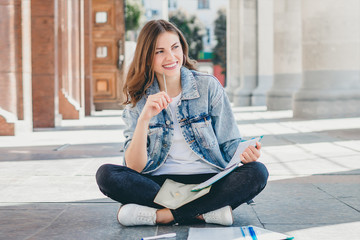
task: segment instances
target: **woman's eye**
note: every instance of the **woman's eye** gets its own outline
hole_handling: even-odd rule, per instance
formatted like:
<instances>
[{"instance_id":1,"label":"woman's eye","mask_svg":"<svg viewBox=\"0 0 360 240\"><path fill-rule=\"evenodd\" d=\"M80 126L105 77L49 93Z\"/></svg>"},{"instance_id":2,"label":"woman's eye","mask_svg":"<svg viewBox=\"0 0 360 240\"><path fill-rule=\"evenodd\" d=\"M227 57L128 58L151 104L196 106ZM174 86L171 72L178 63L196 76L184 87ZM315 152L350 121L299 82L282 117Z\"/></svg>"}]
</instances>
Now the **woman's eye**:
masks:
<instances>
[{"instance_id":1,"label":"woman's eye","mask_svg":"<svg viewBox=\"0 0 360 240\"><path fill-rule=\"evenodd\" d=\"M172 48L175 49L176 49L180 46L176 45Z\"/></svg>"},{"instance_id":2,"label":"woman's eye","mask_svg":"<svg viewBox=\"0 0 360 240\"><path fill-rule=\"evenodd\" d=\"M162 51L156 51L155 54L158 54L164 52Z\"/></svg>"}]
</instances>

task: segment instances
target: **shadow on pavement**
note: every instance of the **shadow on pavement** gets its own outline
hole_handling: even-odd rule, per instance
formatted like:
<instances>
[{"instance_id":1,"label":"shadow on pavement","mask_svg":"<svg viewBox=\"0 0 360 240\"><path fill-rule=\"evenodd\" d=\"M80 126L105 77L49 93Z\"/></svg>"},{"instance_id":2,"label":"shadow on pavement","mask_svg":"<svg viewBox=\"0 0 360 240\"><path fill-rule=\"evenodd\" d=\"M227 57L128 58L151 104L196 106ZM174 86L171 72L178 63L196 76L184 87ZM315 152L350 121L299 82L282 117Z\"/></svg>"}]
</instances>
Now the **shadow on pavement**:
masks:
<instances>
[{"instance_id":1,"label":"shadow on pavement","mask_svg":"<svg viewBox=\"0 0 360 240\"><path fill-rule=\"evenodd\" d=\"M359 187L360 181L359 169L347 172L340 172L274 181L269 182L264 191L255 200L257 205L251 206L244 204L234 211L235 221L233 227L236 227L249 224L261 227L295 236L295 240L310 239L348 239L355 234L360 234L359 228L355 229L352 226L360 224L360 191ZM0 234L3 239L130 239L140 239L145 236L152 236L172 232L177 232L177 239L187 239L189 227L220 227L209 224L174 226L155 226L123 227L115 220L119 204L107 198L70 202L46 202L28 203L24 202L10 203L1 203L0 210ZM352 230L343 235L344 229Z\"/></svg>"}]
</instances>

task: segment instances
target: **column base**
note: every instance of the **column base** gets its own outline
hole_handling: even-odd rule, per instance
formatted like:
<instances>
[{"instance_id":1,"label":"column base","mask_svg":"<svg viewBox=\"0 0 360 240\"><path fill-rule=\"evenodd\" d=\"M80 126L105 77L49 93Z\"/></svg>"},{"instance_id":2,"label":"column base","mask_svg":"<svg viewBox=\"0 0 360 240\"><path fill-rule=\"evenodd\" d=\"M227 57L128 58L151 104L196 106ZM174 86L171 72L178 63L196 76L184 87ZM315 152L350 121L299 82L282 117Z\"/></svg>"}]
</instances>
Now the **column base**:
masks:
<instances>
[{"instance_id":1,"label":"column base","mask_svg":"<svg viewBox=\"0 0 360 240\"><path fill-rule=\"evenodd\" d=\"M234 98L232 89L227 87L226 89L225 87L225 91L228 97L230 102L233 102Z\"/></svg>"},{"instance_id":2,"label":"column base","mask_svg":"<svg viewBox=\"0 0 360 240\"><path fill-rule=\"evenodd\" d=\"M289 73L287 74L277 74L274 76L274 80L272 88L267 92L267 109L275 111L280 110L291 110L293 106L292 104L293 100L293 96L296 91L300 88L302 81L302 74L298 73Z\"/></svg>"},{"instance_id":3,"label":"column base","mask_svg":"<svg viewBox=\"0 0 360 240\"><path fill-rule=\"evenodd\" d=\"M243 90L236 91L236 93L234 93L233 100L234 106L251 106L251 98L252 94L251 90L246 90L248 91L241 89Z\"/></svg>"},{"instance_id":4,"label":"column base","mask_svg":"<svg viewBox=\"0 0 360 240\"><path fill-rule=\"evenodd\" d=\"M15 136L15 122L16 124L17 119L13 114L4 110L0 108L0 136Z\"/></svg>"},{"instance_id":5,"label":"column base","mask_svg":"<svg viewBox=\"0 0 360 240\"><path fill-rule=\"evenodd\" d=\"M61 90L59 92L59 111L62 116L62 119L80 119L80 111L81 109L79 105L75 100L71 99L71 97L66 94Z\"/></svg>"},{"instance_id":6,"label":"column base","mask_svg":"<svg viewBox=\"0 0 360 240\"><path fill-rule=\"evenodd\" d=\"M267 96L267 109L270 111L290 110L292 109L292 97L282 96L284 97L276 96Z\"/></svg>"},{"instance_id":7,"label":"column base","mask_svg":"<svg viewBox=\"0 0 360 240\"><path fill-rule=\"evenodd\" d=\"M96 102L94 103L95 107L95 111L110 110L120 110L124 109L125 105L124 107L123 102L119 102L116 101L112 102Z\"/></svg>"},{"instance_id":8,"label":"column base","mask_svg":"<svg viewBox=\"0 0 360 240\"><path fill-rule=\"evenodd\" d=\"M15 136L15 124L13 123L8 123L4 117L0 116L0 136Z\"/></svg>"},{"instance_id":9,"label":"column base","mask_svg":"<svg viewBox=\"0 0 360 240\"><path fill-rule=\"evenodd\" d=\"M292 108L294 90L272 90L267 93L267 109L271 111L284 110L291 110Z\"/></svg>"},{"instance_id":10,"label":"column base","mask_svg":"<svg viewBox=\"0 0 360 240\"><path fill-rule=\"evenodd\" d=\"M311 91L307 90L298 92L294 95L293 110L293 117L296 118L319 119L322 118L333 118L356 117L360 117L360 90L354 90L348 91L344 90L332 91Z\"/></svg>"},{"instance_id":11,"label":"column base","mask_svg":"<svg viewBox=\"0 0 360 240\"><path fill-rule=\"evenodd\" d=\"M259 75L258 78L258 87L252 92L252 96L251 100L252 106L265 106L266 104L267 99L266 96L267 91L269 91L272 85L273 81L273 76Z\"/></svg>"}]
</instances>

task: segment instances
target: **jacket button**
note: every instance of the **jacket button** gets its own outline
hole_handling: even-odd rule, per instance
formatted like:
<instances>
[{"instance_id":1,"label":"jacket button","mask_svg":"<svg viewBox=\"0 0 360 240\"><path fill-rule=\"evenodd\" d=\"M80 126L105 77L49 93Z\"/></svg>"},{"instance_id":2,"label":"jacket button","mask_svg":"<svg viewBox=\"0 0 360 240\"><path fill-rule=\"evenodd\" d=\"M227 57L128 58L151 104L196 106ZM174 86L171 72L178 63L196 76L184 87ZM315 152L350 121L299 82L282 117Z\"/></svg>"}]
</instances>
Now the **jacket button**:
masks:
<instances>
[{"instance_id":1,"label":"jacket button","mask_svg":"<svg viewBox=\"0 0 360 240\"><path fill-rule=\"evenodd\" d=\"M166 125L170 125L171 121L170 123L170 120L167 120L166 123Z\"/></svg>"},{"instance_id":2,"label":"jacket button","mask_svg":"<svg viewBox=\"0 0 360 240\"><path fill-rule=\"evenodd\" d=\"M167 144L163 144L163 147L166 148L167 146Z\"/></svg>"}]
</instances>

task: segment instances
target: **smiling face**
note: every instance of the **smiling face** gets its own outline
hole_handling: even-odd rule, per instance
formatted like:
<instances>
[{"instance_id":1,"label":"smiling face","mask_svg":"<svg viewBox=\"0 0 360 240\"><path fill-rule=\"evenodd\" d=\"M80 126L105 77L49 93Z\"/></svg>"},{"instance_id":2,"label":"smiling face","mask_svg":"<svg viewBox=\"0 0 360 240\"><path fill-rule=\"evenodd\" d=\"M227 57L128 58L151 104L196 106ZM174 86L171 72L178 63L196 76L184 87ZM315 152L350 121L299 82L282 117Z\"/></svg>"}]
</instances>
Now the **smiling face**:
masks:
<instances>
[{"instance_id":1,"label":"smiling face","mask_svg":"<svg viewBox=\"0 0 360 240\"><path fill-rule=\"evenodd\" d=\"M155 54L153 60L153 68L156 74L162 76L163 73L167 76L171 77L180 76L180 69L183 63L183 52L181 43L177 34L172 32L164 32L159 35L157 39L155 50Z\"/></svg>"}]
</instances>

